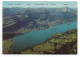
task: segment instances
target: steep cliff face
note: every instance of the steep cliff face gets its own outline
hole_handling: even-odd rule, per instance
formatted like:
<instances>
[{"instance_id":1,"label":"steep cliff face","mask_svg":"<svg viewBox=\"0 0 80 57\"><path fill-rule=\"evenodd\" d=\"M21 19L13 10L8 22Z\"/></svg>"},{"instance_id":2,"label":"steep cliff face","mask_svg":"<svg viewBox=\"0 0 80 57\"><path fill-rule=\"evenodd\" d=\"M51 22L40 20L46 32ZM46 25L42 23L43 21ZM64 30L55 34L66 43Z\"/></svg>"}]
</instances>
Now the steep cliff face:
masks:
<instances>
[{"instance_id":1,"label":"steep cliff face","mask_svg":"<svg viewBox=\"0 0 80 57\"><path fill-rule=\"evenodd\" d=\"M50 39L43 43L35 46L31 48L28 48L20 52L23 54L77 54L77 30L75 29L62 33L59 33L52 36L51 37Z\"/></svg>"}]
</instances>

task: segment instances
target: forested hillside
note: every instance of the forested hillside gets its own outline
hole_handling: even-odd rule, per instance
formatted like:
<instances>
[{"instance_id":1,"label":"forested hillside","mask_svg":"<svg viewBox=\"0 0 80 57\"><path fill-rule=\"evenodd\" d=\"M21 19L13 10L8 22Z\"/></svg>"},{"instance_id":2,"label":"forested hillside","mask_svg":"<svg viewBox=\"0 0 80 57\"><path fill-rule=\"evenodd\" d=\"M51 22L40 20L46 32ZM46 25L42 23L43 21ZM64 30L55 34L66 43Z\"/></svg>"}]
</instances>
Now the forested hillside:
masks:
<instances>
[{"instance_id":1,"label":"forested hillside","mask_svg":"<svg viewBox=\"0 0 80 57\"><path fill-rule=\"evenodd\" d=\"M51 38L43 43L42 43L31 48L28 48L22 51L21 50L21 54L77 54L77 30L75 29L71 30L68 31L63 33L59 33L52 36L51 37Z\"/></svg>"}]
</instances>

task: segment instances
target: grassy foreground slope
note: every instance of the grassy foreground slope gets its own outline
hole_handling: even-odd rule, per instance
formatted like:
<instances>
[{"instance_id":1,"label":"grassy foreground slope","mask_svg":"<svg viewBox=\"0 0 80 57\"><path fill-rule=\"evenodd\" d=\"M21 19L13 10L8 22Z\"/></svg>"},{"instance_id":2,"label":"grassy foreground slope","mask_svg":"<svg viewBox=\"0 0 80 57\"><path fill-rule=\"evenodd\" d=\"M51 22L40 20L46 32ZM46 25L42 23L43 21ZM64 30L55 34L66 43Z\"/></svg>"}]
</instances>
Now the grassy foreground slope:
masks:
<instances>
[{"instance_id":1,"label":"grassy foreground slope","mask_svg":"<svg viewBox=\"0 0 80 57\"><path fill-rule=\"evenodd\" d=\"M10 52L10 47L12 46L13 42L13 40L11 39L7 39L9 40L3 40L3 54L9 54Z\"/></svg>"},{"instance_id":2,"label":"grassy foreground slope","mask_svg":"<svg viewBox=\"0 0 80 57\"><path fill-rule=\"evenodd\" d=\"M77 30L75 29L71 30L68 31L63 33L59 33L52 36L51 36L49 40L45 41L45 42L35 46L31 48L28 48L22 51L21 50L21 54L77 54Z\"/></svg>"}]
</instances>

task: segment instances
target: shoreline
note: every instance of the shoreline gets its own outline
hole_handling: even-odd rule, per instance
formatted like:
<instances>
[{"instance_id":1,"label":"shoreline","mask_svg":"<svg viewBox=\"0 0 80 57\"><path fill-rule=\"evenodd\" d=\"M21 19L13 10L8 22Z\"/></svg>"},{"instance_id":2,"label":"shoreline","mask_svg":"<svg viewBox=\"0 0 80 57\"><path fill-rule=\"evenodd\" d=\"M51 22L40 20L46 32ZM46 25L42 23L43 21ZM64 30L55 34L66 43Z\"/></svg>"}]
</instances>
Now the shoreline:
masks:
<instances>
[{"instance_id":1,"label":"shoreline","mask_svg":"<svg viewBox=\"0 0 80 57\"><path fill-rule=\"evenodd\" d=\"M48 42L50 40L54 38L51 38L53 36L57 34L57 33L53 35L51 37L45 41L41 43L35 45L31 47L28 47L26 48L17 52L13 52L16 54L21 54L21 51L23 51L29 49L33 50L34 47L41 44L44 45L44 43ZM65 32L71 31L69 30ZM64 34L66 32L61 33ZM73 28L72 30L74 30ZM60 35L59 34L59 36L60 36Z\"/></svg>"},{"instance_id":2,"label":"shoreline","mask_svg":"<svg viewBox=\"0 0 80 57\"><path fill-rule=\"evenodd\" d=\"M9 48L8 52L10 53L8 54L11 54L11 50L10 50L13 45L13 43ZM11 40L14 44L14 40L12 39Z\"/></svg>"}]
</instances>

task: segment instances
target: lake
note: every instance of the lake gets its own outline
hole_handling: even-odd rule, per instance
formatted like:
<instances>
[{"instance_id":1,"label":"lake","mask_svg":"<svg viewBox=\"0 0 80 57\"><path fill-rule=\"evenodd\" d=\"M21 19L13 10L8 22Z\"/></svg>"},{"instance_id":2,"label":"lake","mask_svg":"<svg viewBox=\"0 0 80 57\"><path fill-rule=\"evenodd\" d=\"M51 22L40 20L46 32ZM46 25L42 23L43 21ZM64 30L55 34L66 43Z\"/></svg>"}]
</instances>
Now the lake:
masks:
<instances>
[{"instance_id":1,"label":"lake","mask_svg":"<svg viewBox=\"0 0 80 57\"><path fill-rule=\"evenodd\" d=\"M45 41L51 37L53 35L57 33L60 33L65 32L72 29L76 29L77 27L77 22L76 21L74 22L61 24L54 26L51 28L43 30L33 31L26 33L23 35L17 36L13 38L14 42L13 45L10 50L13 52L16 52L24 49L28 47L32 47L33 46L41 43Z\"/></svg>"}]
</instances>

